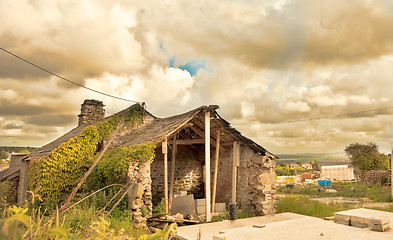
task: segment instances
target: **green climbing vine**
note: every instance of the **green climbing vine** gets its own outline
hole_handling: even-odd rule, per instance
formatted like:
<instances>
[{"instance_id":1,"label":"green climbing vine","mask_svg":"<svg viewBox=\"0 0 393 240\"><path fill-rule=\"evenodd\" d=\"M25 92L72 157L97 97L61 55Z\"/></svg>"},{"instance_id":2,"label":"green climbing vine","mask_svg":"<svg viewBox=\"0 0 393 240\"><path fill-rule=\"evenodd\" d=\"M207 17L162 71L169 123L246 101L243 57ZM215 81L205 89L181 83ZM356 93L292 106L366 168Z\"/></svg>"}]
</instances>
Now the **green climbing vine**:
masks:
<instances>
[{"instance_id":1,"label":"green climbing vine","mask_svg":"<svg viewBox=\"0 0 393 240\"><path fill-rule=\"evenodd\" d=\"M77 136L62 144L46 156L32 161L30 165L31 169L29 175L31 184L30 189L39 194L44 201L50 203L56 203L60 201L65 197L64 194L70 193L77 184L83 175L91 165L97 150L97 146L106 138L110 137L113 131L114 131L122 118L119 116L113 116L99 123L87 127ZM125 122L132 128L143 122L143 108L139 105L134 105L130 109L125 118ZM151 149L147 147L140 146L135 148L131 147L127 150L122 150L123 154L119 156L129 160L124 154L129 154L135 157L139 157L144 160L144 155L142 150L135 149ZM121 163L114 168L115 171L121 172L118 168L122 167L125 168L126 160L121 159ZM115 149L109 151L104 155L113 156L120 151ZM118 161L113 157L105 157L105 159L111 159L111 161ZM106 163L110 166L112 164ZM148 143L146 146L150 146Z\"/></svg>"},{"instance_id":2,"label":"green climbing vine","mask_svg":"<svg viewBox=\"0 0 393 240\"><path fill-rule=\"evenodd\" d=\"M117 147L112 149L105 153L103 157L96 167L93 173L89 182L92 189L96 188L100 188L104 186L116 183L125 183L127 175L128 168L131 163L136 163L141 164L154 159L155 154L154 150L156 146L152 143L147 143L145 144L128 146L124 147Z\"/></svg>"}]
</instances>

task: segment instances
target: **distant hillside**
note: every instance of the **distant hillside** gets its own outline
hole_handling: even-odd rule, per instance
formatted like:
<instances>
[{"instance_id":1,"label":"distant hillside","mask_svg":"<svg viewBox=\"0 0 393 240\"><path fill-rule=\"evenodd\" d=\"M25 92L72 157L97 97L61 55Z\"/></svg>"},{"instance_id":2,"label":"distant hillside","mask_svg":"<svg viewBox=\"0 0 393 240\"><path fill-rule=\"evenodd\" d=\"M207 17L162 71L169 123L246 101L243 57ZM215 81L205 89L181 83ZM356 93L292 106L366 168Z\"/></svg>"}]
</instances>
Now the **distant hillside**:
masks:
<instances>
[{"instance_id":1,"label":"distant hillside","mask_svg":"<svg viewBox=\"0 0 393 240\"><path fill-rule=\"evenodd\" d=\"M347 157L342 153L298 153L296 154L278 154L276 155L280 158L277 160L278 165L280 163L294 163L299 162L303 164L304 163L308 163L312 161L316 162L319 161L349 161L348 157Z\"/></svg>"},{"instance_id":2,"label":"distant hillside","mask_svg":"<svg viewBox=\"0 0 393 240\"><path fill-rule=\"evenodd\" d=\"M39 148L31 147L24 147L8 146L0 146L0 150L3 150L7 152L12 153L12 152L17 153L26 152L26 150L31 153L32 152L38 149Z\"/></svg>"}]
</instances>

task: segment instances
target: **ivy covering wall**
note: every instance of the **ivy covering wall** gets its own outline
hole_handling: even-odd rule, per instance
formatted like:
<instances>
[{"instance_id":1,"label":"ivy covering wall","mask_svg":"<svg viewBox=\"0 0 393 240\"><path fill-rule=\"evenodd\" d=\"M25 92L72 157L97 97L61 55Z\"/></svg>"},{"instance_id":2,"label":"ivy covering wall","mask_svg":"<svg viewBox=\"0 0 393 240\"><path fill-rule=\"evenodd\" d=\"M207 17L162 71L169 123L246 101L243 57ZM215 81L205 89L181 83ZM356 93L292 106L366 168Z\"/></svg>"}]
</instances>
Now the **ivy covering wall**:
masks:
<instances>
[{"instance_id":1,"label":"ivy covering wall","mask_svg":"<svg viewBox=\"0 0 393 240\"><path fill-rule=\"evenodd\" d=\"M121 116L114 116L106 120L87 127L77 136L62 144L48 155L38 159L31 160L29 176L30 189L39 194L44 201L50 203L57 203L65 198L73 189L78 183L81 178L91 165L99 153L97 150L97 146L102 143L104 139L108 139L116 128L120 121ZM154 144L148 144L126 147L120 147L114 148L106 152L93 173L94 180L101 185L107 184L124 182L128 165L132 161L146 161L153 157L154 159ZM134 127L143 122L144 109L139 105L134 105L129 111L125 118L125 126Z\"/></svg>"}]
</instances>

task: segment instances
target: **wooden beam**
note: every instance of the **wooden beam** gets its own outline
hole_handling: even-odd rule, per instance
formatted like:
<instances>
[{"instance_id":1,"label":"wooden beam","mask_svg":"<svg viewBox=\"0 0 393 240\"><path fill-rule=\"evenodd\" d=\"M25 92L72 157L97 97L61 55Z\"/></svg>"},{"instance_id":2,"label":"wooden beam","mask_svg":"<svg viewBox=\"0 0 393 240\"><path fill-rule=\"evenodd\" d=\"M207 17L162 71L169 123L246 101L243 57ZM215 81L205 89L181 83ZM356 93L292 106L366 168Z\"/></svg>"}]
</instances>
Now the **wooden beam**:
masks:
<instances>
[{"instance_id":1,"label":"wooden beam","mask_svg":"<svg viewBox=\"0 0 393 240\"><path fill-rule=\"evenodd\" d=\"M164 156L164 198L165 208L165 212L168 213L168 176L168 165L167 148L167 139L166 137L162 143L162 152Z\"/></svg>"},{"instance_id":2,"label":"wooden beam","mask_svg":"<svg viewBox=\"0 0 393 240\"><path fill-rule=\"evenodd\" d=\"M215 157L215 163L214 174L213 187L212 204L212 211L214 214L215 210L216 192L217 183L218 169L218 164L220 147L220 143L221 131L219 130L217 130L216 140Z\"/></svg>"},{"instance_id":3,"label":"wooden beam","mask_svg":"<svg viewBox=\"0 0 393 240\"><path fill-rule=\"evenodd\" d=\"M232 203L235 203L236 201L236 196L237 178L237 166L238 150L239 146L238 142L234 142L233 144L233 148L232 169Z\"/></svg>"},{"instance_id":4,"label":"wooden beam","mask_svg":"<svg viewBox=\"0 0 393 240\"><path fill-rule=\"evenodd\" d=\"M176 143L178 145L186 145L199 144L203 144L205 143L205 139L203 138L198 138L194 139L178 139Z\"/></svg>"},{"instance_id":5,"label":"wooden beam","mask_svg":"<svg viewBox=\"0 0 393 240\"><path fill-rule=\"evenodd\" d=\"M210 222L211 220L211 194L210 187L211 189L210 180L210 112L208 111L209 112L205 112L205 175L206 177L205 186L206 212L206 222Z\"/></svg>"},{"instance_id":6,"label":"wooden beam","mask_svg":"<svg viewBox=\"0 0 393 240\"><path fill-rule=\"evenodd\" d=\"M177 149L177 135L175 134L173 138L172 156L171 161L171 173L170 180L169 197L169 211L171 208L173 197L173 193L175 173L175 165Z\"/></svg>"}]
</instances>

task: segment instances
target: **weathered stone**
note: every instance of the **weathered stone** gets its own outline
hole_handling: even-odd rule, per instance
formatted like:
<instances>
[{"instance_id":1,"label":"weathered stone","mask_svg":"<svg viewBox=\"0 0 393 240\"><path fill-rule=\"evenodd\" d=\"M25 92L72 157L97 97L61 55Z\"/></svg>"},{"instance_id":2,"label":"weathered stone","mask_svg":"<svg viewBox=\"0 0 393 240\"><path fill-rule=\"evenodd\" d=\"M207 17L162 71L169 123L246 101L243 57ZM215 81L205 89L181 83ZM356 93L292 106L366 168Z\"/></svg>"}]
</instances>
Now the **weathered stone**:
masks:
<instances>
[{"instance_id":1,"label":"weathered stone","mask_svg":"<svg viewBox=\"0 0 393 240\"><path fill-rule=\"evenodd\" d=\"M129 191L128 193L130 197L137 198L143 197L142 196L142 195L144 191L143 185L139 183L135 183L137 184L133 184L133 185Z\"/></svg>"},{"instance_id":2,"label":"weathered stone","mask_svg":"<svg viewBox=\"0 0 393 240\"><path fill-rule=\"evenodd\" d=\"M266 185L271 185L275 184L276 180L276 174L274 173L263 173L258 176L258 182L263 184Z\"/></svg>"},{"instance_id":3,"label":"weathered stone","mask_svg":"<svg viewBox=\"0 0 393 240\"><path fill-rule=\"evenodd\" d=\"M351 217L350 215L350 220L351 226L357 227L360 228L367 228L369 225L369 220L368 218L354 215L352 215Z\"/></svg>"},{"instance_id":4,"label":"weathered stone","mask_svg":"<svg viewBox=\"0 0 393 240\"><path fill-rule=\"evenodd\" d=\"M336 213L334 215L334 222L340 224L346 225L350 225L350 222L351 216L346 214Z\"/></svg>"},{"instance_id":5,"label":"weathered stone","mask_svg":"<svg viewBox=\"0 0 393 240\"><path fill-rule=\"evenodd\" d=\"M390 219L387 217L380 217L378 218L370 218L369 221L369 225L370 229L374 231L378 231L383 232L388 230L389 228L390 230Z\"/></svg>"},{"instance_id":6,"label":"weathered stone","mask_svg":"<svg viewBox=\"0 0 393 240\"><path fill-rule=\"evenodd\" d=\"M131 202L130 207L132 209L138 209L143 207L143 202L141 198L137 198L135 199Z\"/></svg>"},{"instance_id":7,"label":"weathered stone","mask_svg":"<svg viewBox=\"0 0 393 240\"><path fill-rule=\"evenodd\" d=\"M180 213L178 213L174 215L175 220L178 222L183 222L184 220L184 216Z\"/></svg>"}]
</instances>

